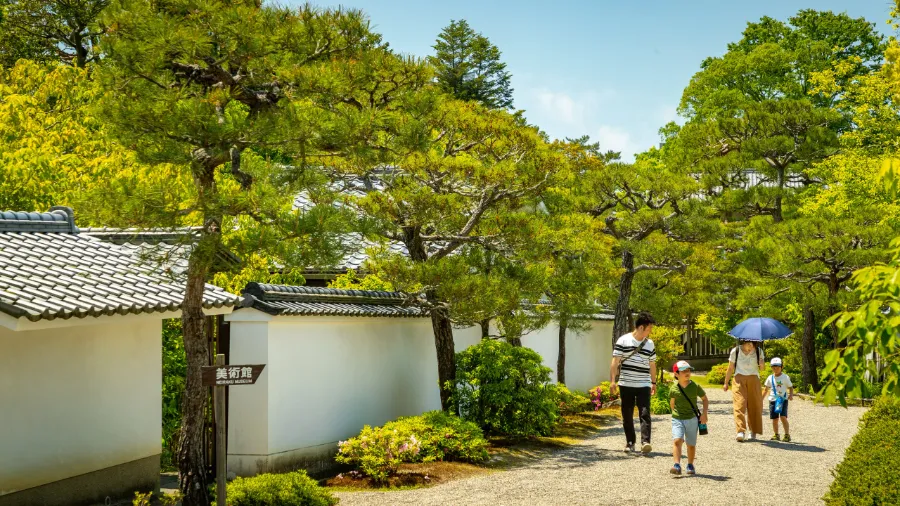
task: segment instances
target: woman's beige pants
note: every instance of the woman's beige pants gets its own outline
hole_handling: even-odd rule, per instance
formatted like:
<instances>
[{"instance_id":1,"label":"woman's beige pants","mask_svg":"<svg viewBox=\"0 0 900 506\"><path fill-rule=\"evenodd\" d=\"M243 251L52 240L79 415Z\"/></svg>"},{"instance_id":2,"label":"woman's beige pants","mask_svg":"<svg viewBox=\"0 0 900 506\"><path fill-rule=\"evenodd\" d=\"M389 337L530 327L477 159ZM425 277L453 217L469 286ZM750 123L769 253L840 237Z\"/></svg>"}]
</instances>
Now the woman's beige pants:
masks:
<instances>
[{"instance_id":1,"label":"woman's beige pants","mask_svg":"<svg viewBox=\"0 0 900 506\"><path fill-rule=\"evenodd\" d=\"M748 422L750 431L760 436L763 432L762 407L762 391L759 377L754 375L735 375L732 383L733 397L733 406L734 416L737 432L748 432Z\"/></svg>"}]
</instances>

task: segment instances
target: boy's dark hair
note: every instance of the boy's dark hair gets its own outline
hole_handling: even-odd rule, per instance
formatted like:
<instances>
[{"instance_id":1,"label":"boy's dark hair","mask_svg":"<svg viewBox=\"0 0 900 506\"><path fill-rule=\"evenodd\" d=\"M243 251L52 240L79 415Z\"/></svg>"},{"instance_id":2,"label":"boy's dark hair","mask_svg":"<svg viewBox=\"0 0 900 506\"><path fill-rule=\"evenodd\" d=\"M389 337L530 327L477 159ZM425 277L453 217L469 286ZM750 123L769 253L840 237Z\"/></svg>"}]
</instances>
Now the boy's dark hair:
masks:
<instances>
[{"instance_id":1,"label":"boy's dark hair","mask_svg":"<svg viewBox=\"0 0 900 506\"><path fill-rule=\"evenodd\" d=\"M636 320L635 324L636 328L644 327L650 325L655 325L656 322L652 315L648 312L640 312Z\"/></svg>"}]
</instances>

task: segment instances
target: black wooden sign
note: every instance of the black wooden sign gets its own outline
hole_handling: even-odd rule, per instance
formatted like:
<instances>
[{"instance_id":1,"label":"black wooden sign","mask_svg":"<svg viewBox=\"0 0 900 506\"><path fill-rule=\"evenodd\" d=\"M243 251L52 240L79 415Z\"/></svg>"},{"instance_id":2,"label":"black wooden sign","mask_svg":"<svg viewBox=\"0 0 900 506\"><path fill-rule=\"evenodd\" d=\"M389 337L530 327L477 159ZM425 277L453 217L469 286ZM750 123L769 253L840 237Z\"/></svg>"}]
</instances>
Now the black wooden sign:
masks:
<instances>
[{"instance_id":1,"label":"black wooden sign","mask_svg":"<svg viewBox=\"0 0 900 506\"><path fill-rule=\"evenodd\" d=\"M249 385L255 384L261 373L265 367L265 363L261 365L224 365L208 366L202 367L202 382L204 386L226 386Z\"/></svg>"}]
</instances>

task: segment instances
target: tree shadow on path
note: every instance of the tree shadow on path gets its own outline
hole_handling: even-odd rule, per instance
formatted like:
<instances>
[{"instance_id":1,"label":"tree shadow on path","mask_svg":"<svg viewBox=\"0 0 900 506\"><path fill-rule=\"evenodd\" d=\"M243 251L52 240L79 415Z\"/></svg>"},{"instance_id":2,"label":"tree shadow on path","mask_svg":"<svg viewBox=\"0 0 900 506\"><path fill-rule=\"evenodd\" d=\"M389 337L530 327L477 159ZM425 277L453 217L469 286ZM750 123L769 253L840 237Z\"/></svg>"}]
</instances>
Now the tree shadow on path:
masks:
<instances>
[{"instance_id":1,"label":"tree shadow on path","mask_svg":"<svg viewBox=\"0 0 900 506\"><path fill-rule=\"evenodd\" d=\"M787 443L775 441L766 441L761 444L768 447L782 450L815 453L820 453L828 451L827 449L821 447L796 443Z\"/></svg>"}]
</instances>

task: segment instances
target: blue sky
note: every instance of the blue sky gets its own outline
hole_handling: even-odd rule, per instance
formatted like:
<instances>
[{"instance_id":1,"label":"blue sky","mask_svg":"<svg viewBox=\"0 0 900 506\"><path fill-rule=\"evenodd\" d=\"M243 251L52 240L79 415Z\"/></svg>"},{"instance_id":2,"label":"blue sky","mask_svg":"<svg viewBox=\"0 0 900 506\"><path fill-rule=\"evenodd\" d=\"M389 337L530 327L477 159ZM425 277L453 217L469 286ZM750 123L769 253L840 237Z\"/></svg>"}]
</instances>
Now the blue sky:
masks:
<instances>
[{"instance_id":1,"label":"blue sky","mask_svg":"<svg viewBox=\"0 0 900 506\"><path fill-rule=\"evenodd\" d=\"M556 138L590 135L603 149L621 150L626 160L658 142L658 128L677 117L676 110L682 91L705 57L724 53L727 43L738 39L747 22L757 20L765 14L782 20L805 8L846 12L854 17L865 17L886 34L891 0L757 0L745 2L728 0L668 1L579 1L539 2L532 0L458 0L454 1L408 0L350 0L343 2L317 2L321 6L344 6L362 9L369 14L375 29L399 52L420 56L430 55L437 33L453 19L466 19L475 30L481 32L499 47L513 77L515 107L526 110L526 117Z\"/></svg>"}]
</instances>

